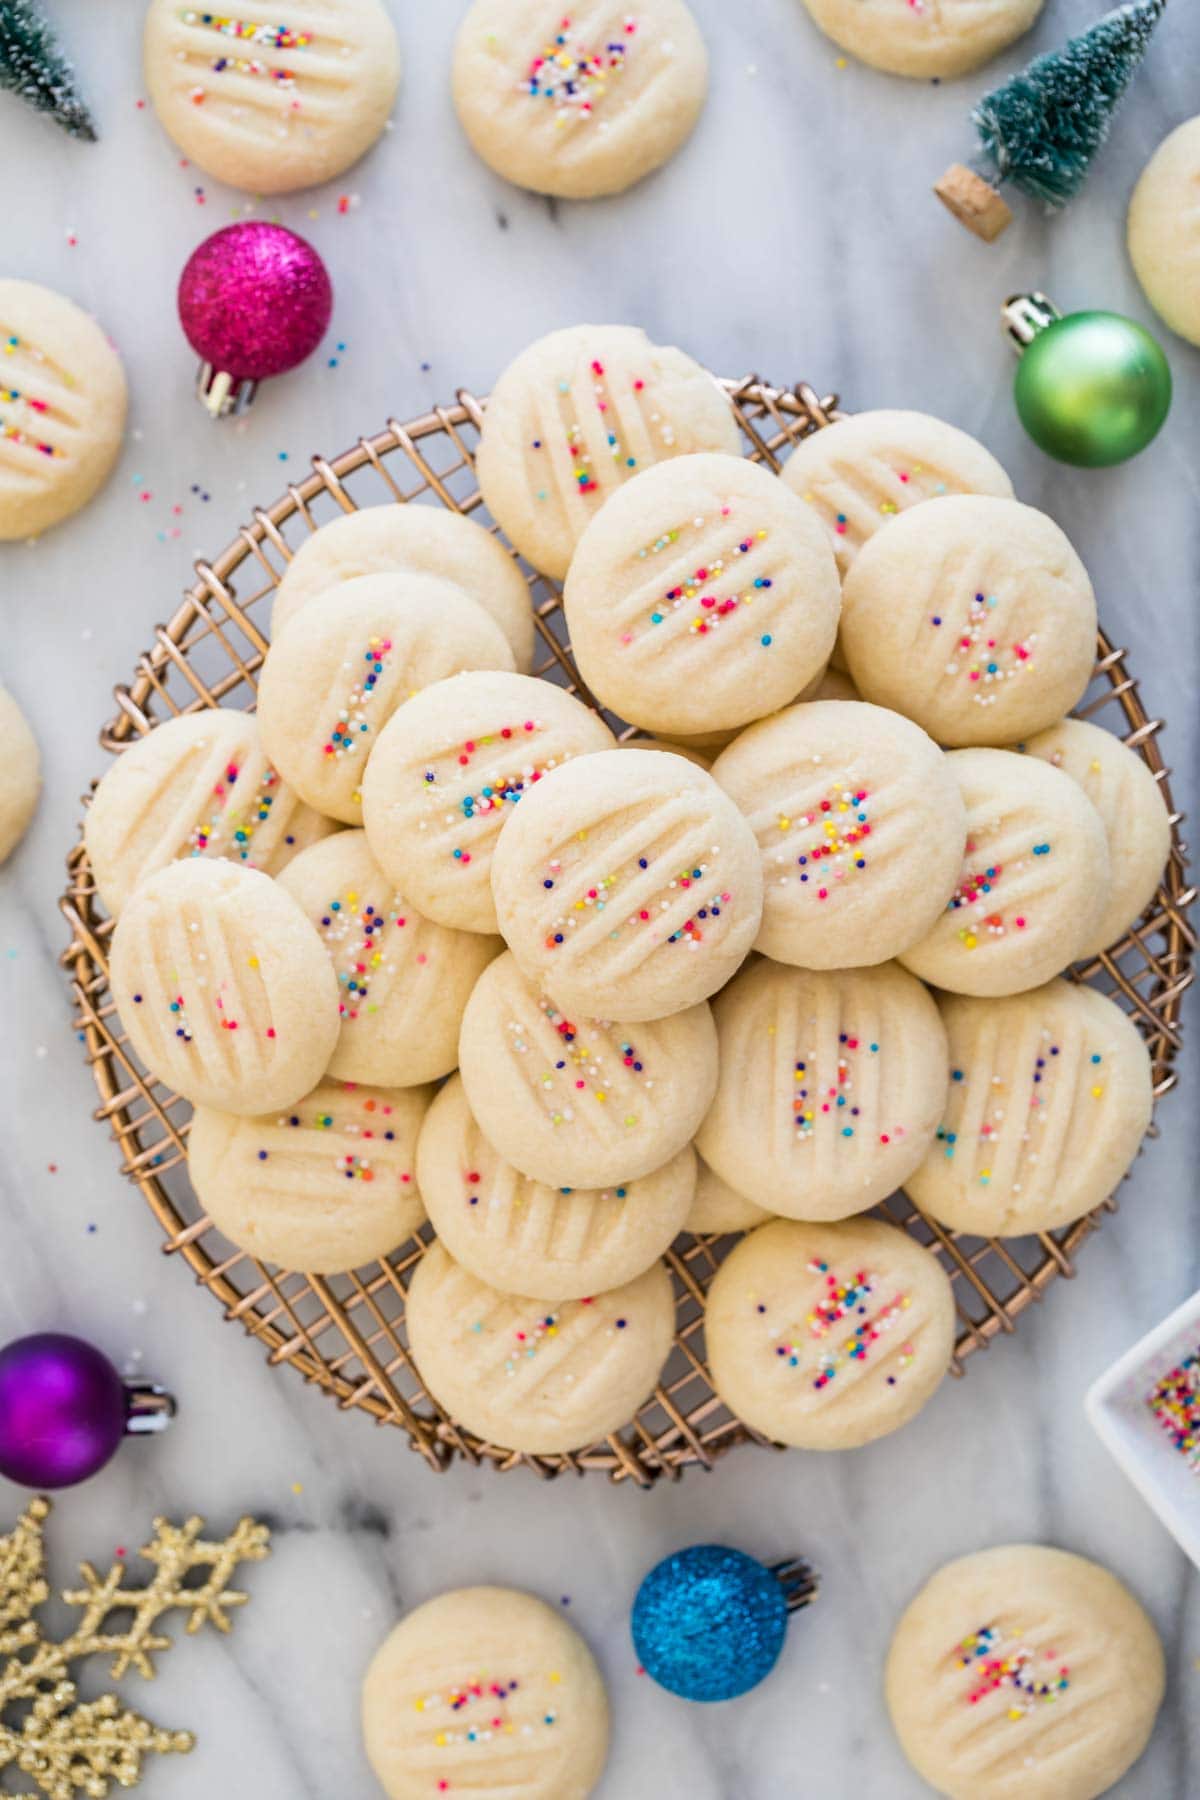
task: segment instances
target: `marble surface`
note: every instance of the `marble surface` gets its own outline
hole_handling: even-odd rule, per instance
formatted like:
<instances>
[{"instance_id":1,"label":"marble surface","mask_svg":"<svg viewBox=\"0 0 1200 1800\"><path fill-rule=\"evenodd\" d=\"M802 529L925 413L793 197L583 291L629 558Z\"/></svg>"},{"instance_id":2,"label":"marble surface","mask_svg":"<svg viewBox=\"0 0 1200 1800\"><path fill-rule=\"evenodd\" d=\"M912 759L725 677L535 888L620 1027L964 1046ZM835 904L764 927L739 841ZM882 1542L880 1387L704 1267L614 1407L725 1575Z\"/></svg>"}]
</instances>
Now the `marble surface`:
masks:
<instances>
[{"instance_id":1,"label":"marble surface","mask_svg":"<svg viewBox=\"0 0 1200 1800\"><path fill-rule=\"evenodd\" d=\"M1200 1796L1200 1591L1192 1570L1092 1437L1080 1405L1090 1379L1198 1284L1195 1058L1125 1192L1120 1216L1083 1252L1080 1270L900 1436L850 1456L743 1454L652 1494L464 1470L433 1478L394 1431L375 1431L278 1371L159 1250L156 1230L99 1126L56 959L66 936L55 905L110 693L189 579L192 555L214 550L309 457L472 384L482 391L512 353L544 330L588 317L636 322L722 369L838 388L849 405L922 405L979 434L1008 465L1021 495L1061 520L1095 573L1107 629L1131 648L1187 806L1195 770L1198 352L1168 340L1178 399L1162 440L1130 467L1091 474L1054 466L1022 439L1010 406L1011 359L997 332L997 305L1013 289L1039 284L1065 308L1104 304L1150 319L1123 256L1123 211L1136 174L1163 133L1195 110L1200 13L1173 7L1084 196L1057 221L1022 215L993 249L969 240L929 196L930 181L970 147L965 115L982 84L1099 11L1089 0L1053 0L1030 41L982 76L936 89L839 64L796 0L692 0L713 49L713 93L695 140L667 171L615 202L557 207L508 188L476 163L457 131L446 89L453 0L394 6L407 64L393 131L338 187L259 208L309 233L329 260L338 294L330 347L303 373L265 388L245 425L212 427L196 408L171 296L186 253L242 203L177 158L140 102L137 0L92 5L54 4L104 128L98 147L79 146L0 96L0 161L5 170L2 269L61 287L103 318L127 358L132 388L131 435L115 479L97 505L38 545L0 547L0 672L33 716L45 750L46 795L28 844L0 875L3 1159L0 1163L0 1335L72 1325L174 1386L183 1414L163 1443L135 1447L56 1508L55 1572L133 1541L154 1513L200 1511L222 1526L246 1510L275 1522L275 1557L248 1575L254 1598L232 1637L188 1640L147 1693L132 1676L124 1691L159 1721L196 1727L197 1753L153 1769L144 1791L163 1800L365 1800L376 1791L358 1742L357 1683L370 1652L401 1610L445 1586L487 1578L561 1596L599 1651L615 1698L615 1744L601 1800L788 1800L801 1794L914 1800L925 1791L898 1755L880 1702L879 1672L891 1625L917 1583L946 1557L990 1542L1034 1537L1099 1556L1151 1606L1170 1652L1170 1696L1148 1755L1117 1791L1127 1800ZM825 1589L768 1684L732 1707L691 1710L636 1676L626 1614L639 1574L669 1548L716 1536L771 1558L801 1550L820 1563ZM0 1482L0 1518L22 1498Z\"/></svg>"}]
</instances>

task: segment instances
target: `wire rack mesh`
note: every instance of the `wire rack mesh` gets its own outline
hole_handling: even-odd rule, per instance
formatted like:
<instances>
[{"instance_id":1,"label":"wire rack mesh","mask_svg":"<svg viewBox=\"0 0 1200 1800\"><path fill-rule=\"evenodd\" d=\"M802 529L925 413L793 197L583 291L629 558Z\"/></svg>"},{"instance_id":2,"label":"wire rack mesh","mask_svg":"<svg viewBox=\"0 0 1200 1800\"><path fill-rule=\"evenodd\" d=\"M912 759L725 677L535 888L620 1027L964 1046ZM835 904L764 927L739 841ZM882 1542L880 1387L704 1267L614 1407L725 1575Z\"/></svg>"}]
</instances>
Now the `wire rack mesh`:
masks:
<instances>
[{"instance_id":1,"label":"wire rack mesh","mask_svg":"<svg viewBox=\"0 0 1200 1800\"><path fill-rule=\"evenodd\" d=\"M425 1391L406 1347L405 1285L428 1240L428 1229L381 1262L332 1279L262 1265L223 1239L204 1215L187 1181L186 1142L191 1107L142 1068L122 1029L109 992L108 951L112 926L99 901L81 842L70 852L63 908L72 936L63 958L100 1103L95 1113L119 1144L123 1172L140 1190L165 1236L164 1251L185 1263L226 1313L266 1348L271 1364L291 1367L349 1409L400 1427L431 1469L444 1470L456 1457L505 1468L526 1465L542 1476L595 1471L640 1487L712 1462L738 1442L766 1442L729 1412L712 1390L703 1349L704 1294L732 1238L682 1236L667 1255L677 1301L675 1346L657 1388L625 1430L572 1455L527 1456L484 1442L457 1426ZM394 421L333 460L314 457L311 474L254 517L213 561L196 563L196 583L138 663L131 683L116 688L117 713L99 734L102 747L115 754L168 718L214 706L253 707L271 598L296 543L331 517L379 502L430 503L485 518L474 474L474 452L486 402L460 391L457 402L405 425ZM1172 815L1172 852L1155 900L1119 945L1071 973L1113 996L1133 1016L1151 1051L1156 1100L1175 1085L1182 995L1191 981L1195 938L1186 914L1194 896L1158 739L1162 722L1147 715L1124 657L1101 633L1095 675L1078 713L1110 725L1147 761ZM1020 1318L1058 1278L1074 1275L1076 1252L1115 1201L1055 1234L1001 1241L948 1232L924 1219L900 1193L877 1210L934 1249L951 1275L960 1323L953 1368L961 1376L970 1356L1015 1330ZM790 447L838 417L838 401L803 385L783 391L752 377L725 383L751 458L777 470ZM595 704L581 684L565 640L560 592L524 564L540 645L536 671Z\"/></svg>"}]
</instances>

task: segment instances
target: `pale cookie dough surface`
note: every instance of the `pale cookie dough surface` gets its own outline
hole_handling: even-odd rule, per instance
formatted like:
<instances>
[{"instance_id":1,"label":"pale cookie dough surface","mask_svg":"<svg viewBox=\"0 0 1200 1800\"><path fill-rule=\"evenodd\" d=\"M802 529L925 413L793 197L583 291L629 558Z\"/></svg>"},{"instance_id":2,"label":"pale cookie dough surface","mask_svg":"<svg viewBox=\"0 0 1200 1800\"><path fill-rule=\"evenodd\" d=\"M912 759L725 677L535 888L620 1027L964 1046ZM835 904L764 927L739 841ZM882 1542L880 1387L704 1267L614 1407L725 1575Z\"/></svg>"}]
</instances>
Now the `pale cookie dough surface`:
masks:
<instances>
[{"instance_id":1,"label":"pale cookie dough surface","mask_svg":"<svg viewBox=\"0 0 1200 1800\"><path fill-rule=\"evenodd\" d=\"M222 860L171 863L140 885L123 910L112 939L110 975L113 998L135 1052L158 1080L195 1104L247 1117L289 1106L315 1087L328 1065L338 1036L338 987L318 934L295 901L268 875Z\"/></svg>"},{"instance_id":2,"label":"pale cookie dough surface","mask_svg":"<svg viewBox=\"0 0 1200 1800\"><path fill-rule=\"evenodd\" d=\"M686 1222L686 1230L697 1235L724 1234L744 1231L764 1222L771 1216L767 1210L741 1195L701 1159L697 1157L697 1177L695 1197Z\"/></svg>"},{"instance_id":3,"label":"pale cookie dough surface","mask_svg":"<svg viewBox=\"0 0 1200 1800\"><path fill-rule=\"evenodd\" d=\"M526 1178L491 1147L469 1109L461 1079L455 1075L441 1090L422 1129L417 1164L421 1191L437 1236L462 1266L503 1291L551 1301L583 1298L627 1283L659 1260L685 1225L696 1186L696 1158L688 1145L651 1175L598 1188L552 1187Z\"/></svg>"},{"instance_id":4,"label":"pale cookie dough surface","mask_svg":"<svg viewBox=\"0 0 1200 1800\"><path fill-rule=\"evenodd\" d=\"M848 674L831 663L820 678L809 685L798 698L804 701L860 701L861 697Z\"/></svg>"},{"instance_id":5,"label":"pale cookie dough surface","mask_svg":"<svg viewBox=\"0 0 1200 1800\"><path fill-rule=\"evenodd\" d=\"M214 709L168 720L125 750L101 779L84 819L84 840L101 900L115 918L141 880L176 860L200 856L226 858L275 876L303 848L338 829L336 823L305 805L265 758L254 716L229 709Z\"/></svg>"},{"instance_id":6,"label":"pale cookie dough surface","mask_svg":"<svg viewBox=\"0 0 1200 1800\"><path fill-rule=\"evenodd\" d=\"M460 1021L474 982L501 948L499 939L449 928L425 918L374 860L364 832L348 830L311 847L289 865L279 880L315 927L335 974L339 999L340 1033L327 1067L336 1078L404 1088L438 1079L456 1066Z\"/></svg>"},{"instance_id":7,"label":"pale cookie dough surface","mask_svg":"<svg viewBox=\"0 0 1200 1800\"><path fill-rule=\"evenodd\" d=\"M100 326L69 299L49 289L18 279L0 279L0 540L32 538L86 506L107 479L120 453L127 406L127 389L121 361Z\"/></svg>"},{"instance_id":8,"label":"pale cookie dough surface","mask_svg":"<svg viewBox=\"0 0 1200 1800\"><path fill-rule=\"evenodd\" d=\"M584 528L608 496L640 470L673 457L706 450L738 455L741 437L730 401L710 374L680 349L653 345L643 331L630 326L584 325L559 330L527 347L501 374L487 405L475 466L485 505L520 553L545 574L561 582Z\"/></svg>"},{"instance_id":9,"label":"pale cookie dough surface","mask_svg":"<svg viewBox=\"0 0 1200 1800\"><path fill-rule=\"evenodd\" d=\"M533 1179L553 1187L599 1188L648 1175L672 1159L692 1139L716 1091L718 1064L717 1035L710 1008L702 1003L666 1018L630 1026L566 1012L551 989L545 992L525 979L511 955L502 955L485 970L466 1004L459 1044L459 1058L468 1104L486 1136L504 1158Z\"/></svg>"},{"instance_id":10,"label":"pale cookie dough surface","mask_svg":"<svg viewBox=\"0 0 1200 1800\"><path fill-rule=\"evenodd\" d=\"M0 864L4 863L21 841L31 821L36 808L41 786L41 767L38 746L28 722L17 703L7 691L0 687L0 742L5 747L0 767Z\"/></svg>"},{"instance_id":11,"label":"pale cookie dough surface","mask_svg":"<svg viewBox=\"0 0 1200 1800\"><path fill-rule=\"evenodd\" d=\"M493 852L501 832L521 801L545 775L577 755L615 747L612 734L599 716L560 687L525 675L475 670L429 686L395 712L377 741L363 784L364 824L375 856L430 918L468 930L494 933L498 926L490 879Z\"/></svg>"},{"instance_id":12,"label":"pale cookie dough surface","mask_svg":"<svg viewBox=\"0 0 1200 1800\"><path fill-rule=\"evenodd\" d=\"M568 1011L632 1021L654 1020L689 1007L722 987L740 966L758 934L762 912L762 865L752 831L732 802L706 772L676 756L616 749L579 758L540 781L511 818L493 853L492 884L501 931L528 979L544 984Z\"/></svg>"},{"instance_id":13,"label":"pale cookie dough surface","mask_svg":"<svg viewBox=\"0 0 1200 1800\"><path fill-rule=\"evenodd\" d=\"M903 1751L920 1776L948 1800L1097 1800L1135 1763L1148 1742L1165 1690L1164 1654L1156 1629L1138 1601L1111 1573L1089 1560L1057 1549L1027 1544L996 1547L947 1563L925 1584L899 1620L888 1655L885 1678L886 1703Z\"/></svg>"},{"instance_id":14,"label":"pale cookie dough surface","mask_svg":"<svg viewBox=\"0 0 1200 1800\"><path fill-rule=\"evenodd\" d=\"M435 1242L416 1266L408 1292L406 1315L411 1352L424 1386L455 1422L489 1443L530 1454L552 1454L581 1449L626 1426L654 1388L673 1345L675 1310L670 1277L661 1261L624 1286L585 1299L548 1303L503 1293L455 1263L442 1244Z\"/></svg>"},{"instance_id":15,"label":"pale cookie dough surface","mask_svg":"<svg viewBox=\"0 0 1200 1800\"><path fill-rule=\"evenodd\" d=\"M372 574L414 573L438 576L455 583L498 624L509 643L517 669L527 672L533 661L535 632L530 590L515 559L492 533L472 520L441 505L406 503L365 508L325 523L298 547L279 583L272 610L272 634L277 637L288 622L314 598L341 583Z\"/></svg>"},{"instance_id":16,"label":"pale cookie dough surface","mask_svg":"<svg viewBox=\"0 0 1200 1800\"><path fill-rule=\"evenodd\" d=\"M1109 852L1102 818L1078 784L1060 770L1010 751L979 748L954 752L945 757L966 803L966 850L949 899L928 934L901 954L901 962L921 979L953 992L976 995L1009 995L1040 986L1082 955L1095 940L1110 893Z\"/></svg>"},{"instance_id":17,"label":"pale cookie dough surface","mask_svg":"<svg viewBox=\"0 0 1200 1800\"><path fill-rule=\"evenodd\" d=\"M861 61L882 71L918 79L951 78L967 73L990 60L1031 28L1041 9L1044 0L917 0L805 0L810 16L830 39Z\"/></svg>"},{"instance_id":18,"label":"pale cookie dough surface","mask_svg":"<svg viewBox=\"0 0 1200 1800\"><path fill-rule=\"evenodd\" d=\"M695 1140L703 1159L740 1192L775 1214L812 1221L836 1220L867 1209L904 1184L926 1155L944 1109L948 1074L946 1038L934 1000L916 980L893 963L862 970L811 972L757 959L714 1002L720 1052L718 1093Z\"/></svg>"},{"instance_id":19,"label":"pale cookie dough surface","mask_svg":"<svg viewBox=\"0 0 1200 1800\"><path fill-rule=\"evenodd\" d=\"M377 1260L407 1241L426 1217L415 1173L418 1132L432 1098L432 1088L387 1089L326 1079L292 1107L257 1118L238 1117L201 1107L194 1112L187 1142L189 1176L198 1198L221 1234L250 1255L286 1269L333 1275Z\"/></svg>"},{"instance_id":20,"label":"pale cookie dough surface","mask_svg":"<svg viewBox=\"0 0 1200 1800\"><path fill-rule=\"evenodd\" d=\"M950 1281L936 1257L900 1228L873 1218L834 1224L801 1224L782 1219L761 1226L736 1246L720 1267L706 1298L705 1341L715 1392L738 1417L765 1436L793 1447L834 1451L856 1447L896 1430L920 1412L948 1372L955 1342L955 1310Z\"/></svg>"},{"instance_id":21,"label":"pale cookie dough surface","mask_svg":"<svg viewBox=\"0 0 1200 1800\"><path fill-rule=\"evenodd\" d=\"M941 743L953 746L1014 742L1053 724L1070 711L1086 689L1096 657L1096 604L1088 574L1062 531L1046 515L1012 500L954 494L925 503L900 516L863 546L844 582L840 639L851 676L864 699L905 712Z\"/></svg>"},{"instance_id":22,"label":"pale cookie dough surface","mask_svg":"<svg viewBox=\"0 0 1200 1800\"><path fill-rule=\"evenodd\" d=\"M399 83L400 62L395 33L382 0L291 0L286 25L227 16L170 0L151 0L144 26L143 59L148 92L163 129L190 161L221 181L262 194L286 193L327 181L356 163L384 132Z\"/></svg>"},{"instance_id":23,"label":"pale cookie dough surface","mask_svg":"<svg viewBox=\"0 0 1200 1800\"><path fill-rule=\"evenodd\" d=\"M362 822L361 785L365 768L385 724L397 708L426 686L469 668L513 669L512 651L498 625L456 585L436 576L411 573L366 575L329 589L310 602L272 645L263 664L258 690L258 718L264 749L286 780L314 809L352 825Z\"/></svg>"},{"instance_id":24,"label":"pale cookie dough surface","mask_svg":"<svg viewBox=\"0 0 1200 1800\"><path fill-rule=\"evenodd\" d=\"M1131 198L1127 222L1128 246L1134 270L1150 304L1172 331L1193 344L1200 344L1200 119L1200 115L1181 124L1162 141L1143 171Z\"/></svg>"},{"instance_id":25,"label":"pale cookie dough surface","mask_svg":"<svg viewBox=\"0 0 1200 1800\"><path fill-rule=\"evenodd\" d=\"M696 749L689 748L674 740L662 740L651 737L637 736L620 741L617 748L647 750L675 754L692 763L697 767L708 771L711 766L711 757Z\"/></svg>"},{"instance_id":26,"label":"pale cookie dough surface","mask_svg":"<svg viewBox=\"0 0 1200 1800\"><path fill-rule=\"evenodd\" d=\"M362 1721L367 1755L387 1800L435 1800L439 1793L507 1800L588 1800L603 1772L609 1741L609 1706L602 1677L585 1642L559 1612L527 1593L494 1586L445 1592L410 1612L384 1641L371 1662L362 1689Z\"/></svg>"},{"instance_id":27,"label":"pale cookie dough surface","mask_svg":"<svg viewBox=\"0 0 1200 1800\"><path fill-rule=\"evenodd\" d=\"M564 602L572 649L584 681L602 703L643 729L666 735L738 728L788 703L825 668L836 637L841 595L836 567L821 525L777 476L742 457L710 454L679 457L643 472L607 501L578 543L565 583Z\"/></svg>"},{"instance_id":28,"label":"pale cookie dough surface","mask_svg":"<svg viewBox=\"0 0 1200 1800\"><path fill-rule=\"evenodd\" d=\"M895 516L926 500L950 494L980 494L1011 499L1012 483L1003 468L980 443L963 431L930 415L914 411L878 410L858 414L823 428L802 440L785 465L782 479L809 504L828 530L841 575L846 575L862 545ZM911 15L907 0L898 1Z\"/></svg>"},{"instance_id":29,"label":"pale cookie dough surface","mask_svg":"<svg viewBox=\"0 0 1200 1800\"><path fill-rule=\"evenodd\" d=\"M1147 1048L1132 1021L1114 1002L1091 989L1057 979L1038 990L995 1001L945 995L939 1003L948 1038L951 1076L946 1109L927 1156L905 1185L913 1202L944 1226L982 1236L1017 1236L1066 1226L1107 1199L1135 1159L1153 1114L1152 1072Z\"/></svg>"},{"instance_id":30,"label":"pale cookie dough surface","mask_svg":"<svg viewBox=\"0 0 1200 1800\"><path fill-rule=\"evenodd\" d=\"M711 772L746 817L759 843L764 881L763 921L755 947L775 960L815 968L844 968L886 962L926 935L947 906L961 868L967 824L963 799L948 758L918 726L894 712L868 704L829 700L801 703L749 727L718 759Z\"/></svg>"},{"instance_id":31,"label":"pale cookie dough surface","mask_svg":"<svg viewBox=\"0 0 1200 1800\"><path fill-rule=\"evenodd\" d=\"M608 0L572 11L555 0L475 0L462 22L455 44L452 84L455 107L465 133L482 160L505 179L536 192L567 198L587 198L623 191L668 160L690 136L704 104L708 81L708 56L698 27L684 0Z\"/></svg>"}]
</instances>

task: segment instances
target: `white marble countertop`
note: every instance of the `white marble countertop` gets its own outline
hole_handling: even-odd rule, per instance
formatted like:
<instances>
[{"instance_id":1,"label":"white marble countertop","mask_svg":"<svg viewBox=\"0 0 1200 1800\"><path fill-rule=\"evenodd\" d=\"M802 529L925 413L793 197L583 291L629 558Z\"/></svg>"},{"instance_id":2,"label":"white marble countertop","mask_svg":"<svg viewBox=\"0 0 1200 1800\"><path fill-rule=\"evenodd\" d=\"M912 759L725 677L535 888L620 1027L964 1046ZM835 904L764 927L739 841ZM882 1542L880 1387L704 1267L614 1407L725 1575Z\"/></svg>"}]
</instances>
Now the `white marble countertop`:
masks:
<instances>
[{"instance_id":1,"label":"white marble countertop","mask_svg":"<svg viewBox=\"0 0 1200 1800\"><path fill-rule=\"evenodd\" d=\"M0 1172L0 1340L38 1328L73 1327L160 1376L178 1392L182 1417L162 1443L129 1447L97 1481L60 1499L53 1528L56 1574L137 1540L154 1513L200 1511L224 1528L246 1510L276 1523L275 1556L247 1576L254 1598L231 1637L187 1640L148 1691L132 1676L123 1691L159 1722L196 1728L198 1751L152 1769L144 1791L163 1800L368 1800L376 1791L358 1742L358 1682L369 1653L402 1609L446 1586L485 1578L561 1596L600 1653L615 1699L615 1740L601 1800L788 1800L799 1795L917 1797L924 1791L896 1750L880 1701L880 1668L891 1625L917 1583L946 1557L992 1542L1033 1537L1094 1554L1126 1578L1151 1607L1169 1647L1170 1694L1150 1751L1117 1792L1127 1800L1200 1796L1200 1596L1194 1572L1107 1458L1082 1418L1084 1388L1113 1357L1198 1285L1195 1056L1110 1225L1083 1250L1080 1269L900 1435L851 1456L743 1453L654 1493L462 1470L434 1478L394 1431L375 1431L278 1371L159 1250L156 1228L91 1114L94 1093L69 1021L56 900L111 693L190 578L191 556L223 546L244 515L322 452L472 384L480 392L526 340L584 317L635 322L722 370L840 389L848 405L919 405L978 433L1009 466L1020 494L1061 521L1095 573L1106 628L1131 650L1187 806L1196 750L1199 353L1164 335L1178 389L1161 441L1128 467L1094 474L1055 466L1023 440L1010 404L1011 360L997 330L997 305L1015 288L1039 285L1064 307L1111 306L1152 322L1123 256L1123 211L1137 173L1162 134L1196 109L1200 14L1173 7L1084 195L1056 221L1022 215L995 248L971 241L930 198L930 181L972 146L965 116L982 86L1100 11L1099 0L1052 0L1033 39L981 76L935 90L838 63L796 0L692 0L713 49L713 93L695 140L667 171L615 202L557 207L506 187L475 162L457 131L446 87L453 0L393 0L407 65L392 134L337 187L259 209L308 233L329 261L338 295L329 345L304 372L265 387L243 428L211 426L191 399L192 359L174 320L173 287L188 251L241 201L180 162L140 102L137 0L52 5L103 125L99 146L80 146L0 96L0 165L5 169L1 269L61 287L103 318L125 355L132 384L131 437L112 485L90 511L37 544L0 547L0 673L36 721L45 754L46 794L30 840L0 876L3 1156ZM820 1564L824 1590L768 1684L734 1706L691 1709L637 1678L626 1618L639 1575L667 1549L717 1537L772 1559L799 1550ZM21 1496L0 1482L0 1521L13 1517Z\"/></svg>"}]
</instances>

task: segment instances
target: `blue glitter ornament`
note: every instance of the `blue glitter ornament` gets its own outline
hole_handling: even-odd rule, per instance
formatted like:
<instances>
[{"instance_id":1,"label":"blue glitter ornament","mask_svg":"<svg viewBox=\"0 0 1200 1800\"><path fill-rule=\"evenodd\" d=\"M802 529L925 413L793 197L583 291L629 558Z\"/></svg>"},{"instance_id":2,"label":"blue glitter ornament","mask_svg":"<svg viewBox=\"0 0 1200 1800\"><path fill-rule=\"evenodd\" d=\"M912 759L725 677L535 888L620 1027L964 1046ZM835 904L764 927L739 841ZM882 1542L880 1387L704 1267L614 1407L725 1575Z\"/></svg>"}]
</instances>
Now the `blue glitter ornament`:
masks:
<instances>
[{"instance_id":1,"label":"blue glitter ornament","mask_svg":"<svg viewBox=\"0 0 1200 1800\"><path fill-rule=\"evenodd\" d=\"M809 1604L818 1588L809 1565L796 1560L768 1567L740 1551L720 1545L696 1545L665 1558L646 1575L635 1598L631 1622L634 1645L642 1667L662 1686L685 1699L707 1702L731 1699L755 1687L773 1668L783 1644L789 1613Z\"/></svg>"}]
</instances>

